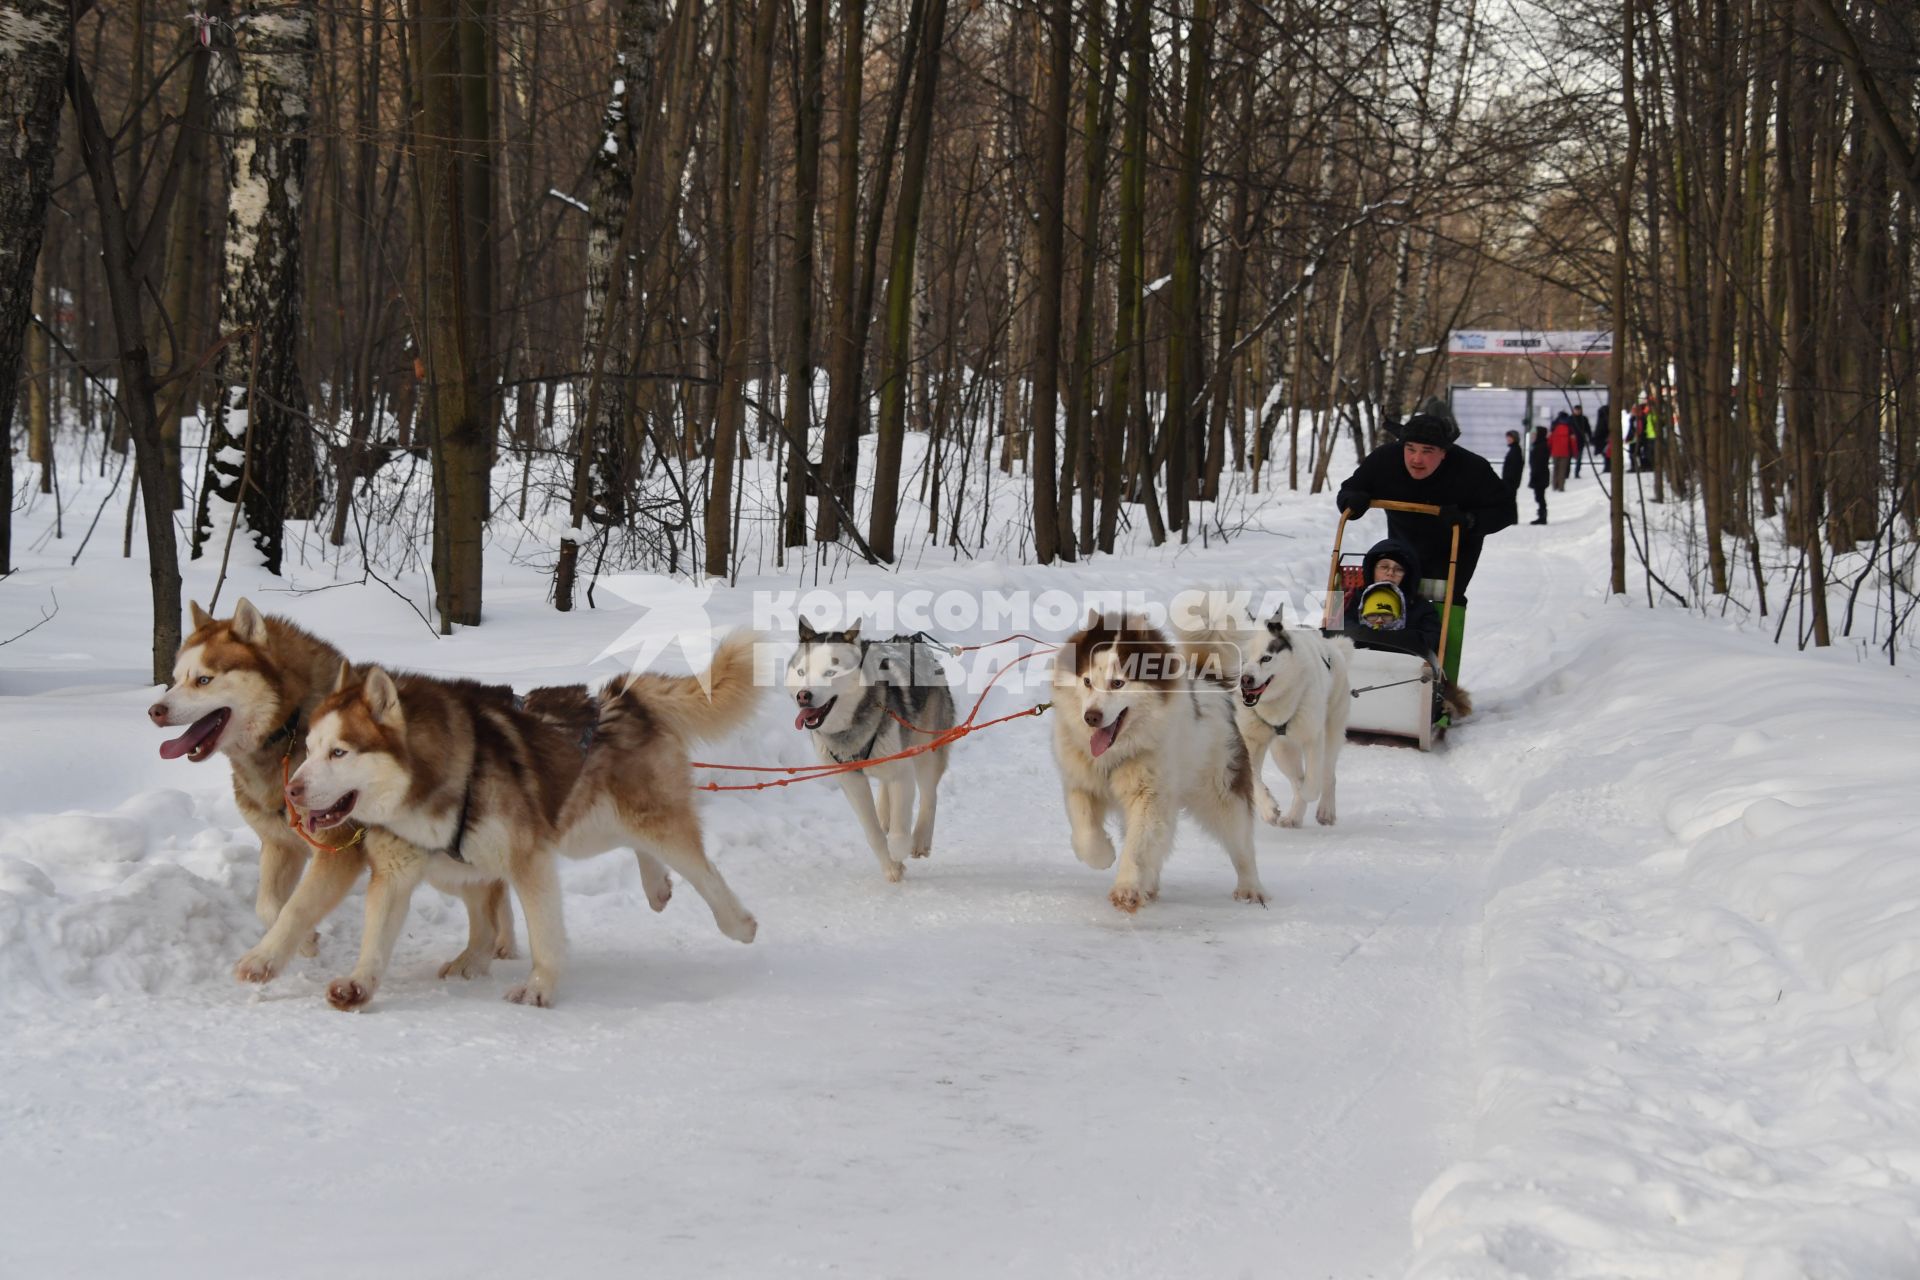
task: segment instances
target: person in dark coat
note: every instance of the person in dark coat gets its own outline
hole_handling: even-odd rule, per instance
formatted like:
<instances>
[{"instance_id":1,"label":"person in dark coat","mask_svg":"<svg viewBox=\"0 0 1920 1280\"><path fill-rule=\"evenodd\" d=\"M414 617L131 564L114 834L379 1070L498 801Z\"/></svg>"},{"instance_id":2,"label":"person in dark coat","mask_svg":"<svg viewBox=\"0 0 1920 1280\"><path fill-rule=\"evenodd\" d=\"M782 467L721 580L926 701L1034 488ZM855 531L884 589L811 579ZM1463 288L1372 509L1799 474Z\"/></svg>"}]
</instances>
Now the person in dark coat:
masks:
<instances>
[{"instance_id":1,"label":"person in dark coat","mask_svg":"<svg viewBox=\"0 0 1920 1280\"><path fill-rule=\"evenodd\" d=\"M1572 473L1575 478L1581 477L1583 460L1591 445L1592 425L1584 413L1582 404L1575 404L1570 421L1574 446L1572 465Z\"/></svg>"},{"instance_id":2,"label":"person in dark coat","mask_svg":"<svg viewBox=\"0 0 1920 1280\"><path fill-rule=\"evenodd\" d=\"M1452 604L1463 605L1485 538L1517 522L1513 496L1486 459L1466 449L1452 447L1460 431L1450 419L1425 410L1410 417L1401 429L1400 440L1373 450L1341 485L1335 501L1354 519L1364 513L1374 498L1435 505L1442 509L1439 517L1388 511L1388 533L1408 544L1428 571L1443 574L1449 559L1454 525L1461 528L1460 552Z\"/></svg>"},{"instance_id":3,"label":"person in dark coat","mask_svg":"<svg viewBox=\"0 0 1920 1280\"><path fill-rule=\"evenodd\" d=\"M1534 525L1543 525L1547 523L1547 510L1546 493L1552 479L1552 461L1547 428L1536 427L1529 453L1528 469L1529 487L1534 491L1538 514L1530 523Z\"/></svg>"},{"instance_id":4,"label":"person in dark coat","mask_svg":"<svg viewBox=\"0 0 1920 1280\"><path fill-rule=\"evenodd\" d=\"M1362 563L1362 583L1368 585L1385 581L1400 588L1406 607L1404 629L1419 637L1428 656L1437 654L1441 637L1441 619L1438 609L1420 592L1421 566L1417 553L1406 543L1398 538L1389 537L1376 543L1366 554ZM1348 592L1345 608L1346 622L1349 628L1360 626L1360 608L1363 589Z\"/></svg>"},{"instance_id":5,"label":"person in dark coat","mask_svg":"<svg viewBox=\"0 0 1920 1280\"><path fill-rule=\"evenodd\" d=\"M1446 573L1458 529L1459 547L1450 598L1443 585L1421 588L1424 595L1449 613L1447 653L1440 655L1449 683L1458 682L1460 648L1465 629L1467 594L1486 537L1517 522L1514 496L1484 457L1453 445L1461 433L1444 401L1434 398L1402 425L1397 443L1386 444L1368 454L1341 485L1335 501L1351 518L1362 515L1375 498L1438 506L1438 516L1388 511L1388 534L1405 542L1427 572Z\"/></svg>"},{"instance_id":6,"label":"person in dark coat","mask_svg":"<svg viewBox=\"0 0 1920 1280\"><path fill-rule=\"evenodd\" d=\"M1520 444L1520 432L1509 430L1506 434L1507 449L1502 468L1502 480L1517 499L1517 493L1524 475L1526 463Z\"/></svg>"},{"instance_id":7,"label":"person in dark coat","mask_svg":"<svg viewBox=\"0 0 1920 1280\"><path fill-rule=\"evenodd\" d=\"M1609 447L1609 437L1611 429L1611 409L1610 402L1603 402L1593 423L1590 444L1596 459L1597 468L1606 469L1610 458Z\"/></svg>"}]
</instances>

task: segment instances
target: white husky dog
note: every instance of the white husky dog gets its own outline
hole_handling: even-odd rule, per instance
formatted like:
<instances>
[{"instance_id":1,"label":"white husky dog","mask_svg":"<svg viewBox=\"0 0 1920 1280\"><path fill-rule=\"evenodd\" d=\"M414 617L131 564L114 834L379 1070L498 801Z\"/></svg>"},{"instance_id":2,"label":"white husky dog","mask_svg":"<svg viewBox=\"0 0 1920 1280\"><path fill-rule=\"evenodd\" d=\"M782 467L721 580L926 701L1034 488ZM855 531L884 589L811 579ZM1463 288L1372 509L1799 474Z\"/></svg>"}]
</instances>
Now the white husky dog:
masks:
<instances>
[{"instance_id":1,"label":"white husky dog","mask_svg":"<svg viewBox=\"0 0 1920 1280\"><path fill-rule=\"evenodd\" d=\"M1075 854L1096 870L1114 865L1116 853L1103 823L1110 809L1120 811L1125 830L1110 899L1115 907L1131 914L1158 895L1163 864L1171 848L1178 814L1187 809L1224 847L1236 871L1235 900L1266 902L1255 859L1252 830L1252 771L1235 719L1232 685L1200 670L1192 652L1175 645L1162 631L1137 618L1105 618L1097 613L1062 648L1054 666L1054 752L1062 777Z\"/></svg>"},{"instance_id":2,"label":"white husky dog","mask_svg":"<svg viewBox=\"0 0 1920 1280\"><path fill-rule=\"evenodd\" d=\"M1336 769L1351 709L1351 641L1343 637L1327 638L1316 628L1287 628L1280 614L1259 625L1238 608L1210 600L1203 626L1178 628L1184 641L1239 656L1237 723L1250 759L1254 782L1254 803L1263 821L1285 827L1299 827L1307 804L1317 800L1316 820L1325 826L1336 822ZM1291 802L1284 815L1259 774L1269 749L1292 786Z\"/></svg>"}]
</instances>

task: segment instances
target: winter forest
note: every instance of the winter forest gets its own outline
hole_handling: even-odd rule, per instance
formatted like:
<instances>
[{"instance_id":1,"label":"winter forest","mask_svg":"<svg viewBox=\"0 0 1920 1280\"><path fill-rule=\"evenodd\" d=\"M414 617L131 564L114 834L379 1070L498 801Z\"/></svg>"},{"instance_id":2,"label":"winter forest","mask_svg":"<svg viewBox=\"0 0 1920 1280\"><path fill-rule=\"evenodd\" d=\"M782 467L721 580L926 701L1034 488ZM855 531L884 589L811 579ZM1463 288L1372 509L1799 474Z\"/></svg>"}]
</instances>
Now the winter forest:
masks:
<instances>
[{"instance_id":1,"label":"winter forest","mask_svg":"<svg viewBox=\"0 0 1920 1280\"><path fill-rule=\"evenodd\" d=\"M1920 755L1920 8L1892 0L0 0L0 1065L0 1277L682 1276L1220 1280L1907 1280L1920 1275L1920 876L1911 793Z\"/></svg>"},{"instance_id":2,"label":"winter forest","mask_svg":"<svg viewBox=\"0 0 1920 1280\"><path fill-rule=\"evenodd\" d=\"M578 606L596 574L629 569L721 576L810 548L890 564L912 538L965 555L983 551L988 469L1022 481L1019 558L1045 563L1110 553L1122 524L1178 543L1229 531L1228 492L1324 489L1334 440L1369 444L1443 382L1447 330L1516 314L1623 335L1589 372L1596 403L1659 399L1673 424L1648 481L1616 482L1614 590L1780 619L1802 645L1860 633L1890 656L1912 603L1917 142L1915 26L1897 5L1816 0L1683 4L1137 4L634 0L572 5L13 2L0 43L0 100L14 140L0 160L0 422L9 422L12 508L60 488L58 435L85 435L71 463L126 480L98 538L145 536L151 556L157 679L178 643L177 521L187 557L227 556L235 523L271 571L359 538L369 573L429 579L436 626L482 622L481 546L515 527L561 611ZM904 491L927 509L909 535L897 520ZM743 486L751 463L770 466L778 483ZM874 450L870 482L855 483L862 440Z\"/></svg>"}]
</instances>

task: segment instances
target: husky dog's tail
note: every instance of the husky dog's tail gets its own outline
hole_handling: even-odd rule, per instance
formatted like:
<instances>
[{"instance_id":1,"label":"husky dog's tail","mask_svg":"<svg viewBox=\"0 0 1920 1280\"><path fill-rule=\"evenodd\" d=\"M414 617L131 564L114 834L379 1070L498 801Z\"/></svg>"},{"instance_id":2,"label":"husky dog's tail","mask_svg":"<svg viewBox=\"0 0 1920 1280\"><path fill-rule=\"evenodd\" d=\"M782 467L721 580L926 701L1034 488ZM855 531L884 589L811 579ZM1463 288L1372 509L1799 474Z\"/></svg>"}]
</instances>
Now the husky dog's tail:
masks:
<instances>
[{"instance_id":1,"label":"husky dog's tail","mask_svg":"<svg viewBox=\"0 0 1920 1280\"><path fill-rule=\"evenodd\" d=\"M745 724L757 707L763 689L755 681L754 649L760 637L749 628L732 632L720 642L704 675L673 676L651 672L636 673L611 680L602 692L603 716L620 702L631 697L683 741L711 740L724 736Z\"/></svg>"}]
</instances>

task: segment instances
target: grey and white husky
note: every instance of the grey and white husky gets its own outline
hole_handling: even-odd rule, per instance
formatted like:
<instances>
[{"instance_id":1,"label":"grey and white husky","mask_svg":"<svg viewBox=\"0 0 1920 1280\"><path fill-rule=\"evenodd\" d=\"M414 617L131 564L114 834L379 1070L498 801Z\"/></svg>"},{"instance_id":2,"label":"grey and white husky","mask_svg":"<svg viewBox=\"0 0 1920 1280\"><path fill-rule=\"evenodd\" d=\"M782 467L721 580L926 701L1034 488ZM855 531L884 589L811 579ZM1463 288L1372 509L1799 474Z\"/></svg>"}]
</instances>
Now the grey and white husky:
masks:
<instances>
[{"instance_id":1,"label":"grey and white husky","mask_svg":"<svg viewBox=\"0 0 1920 1280\"><path fill-rule=\"evenodd\" d=\"M797 707L795 728L808 731L823 764L882 759L925 743L955 726L955 705L936 646L919 637L900 636L880 641L860 639L858 624L838 632L820 632L801 619L798 647L788 666L786 682ZM931 853L938 784L946 769L948 746L906 758L839 774L838 780L888 881L901 881L907 857L926 857Z\"/></svg>"}]
</instances>

